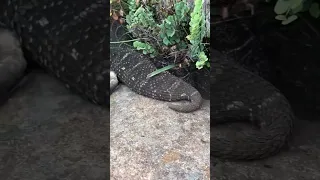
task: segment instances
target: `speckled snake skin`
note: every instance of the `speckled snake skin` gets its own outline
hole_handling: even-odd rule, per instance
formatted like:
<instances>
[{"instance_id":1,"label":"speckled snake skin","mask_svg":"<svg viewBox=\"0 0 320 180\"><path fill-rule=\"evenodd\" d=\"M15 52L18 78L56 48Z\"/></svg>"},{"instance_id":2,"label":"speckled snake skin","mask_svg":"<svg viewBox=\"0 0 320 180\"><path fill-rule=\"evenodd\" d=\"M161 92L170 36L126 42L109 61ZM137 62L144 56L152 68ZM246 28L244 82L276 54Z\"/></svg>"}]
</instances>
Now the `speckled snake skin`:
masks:
<instances>
[{"instance_id":1,"label":"speckled snake skin","mask_svg":"<svg viewBox=\"0 0 320 180\"><path fill-rule=\"evenodd\" d=\"M138 52L128 45L123 43L121 44L111 44L110 50L111 62L111 70L115 72L120 80L135 92L151 98L160 100L174 102L169 104L169 108L179 112L191 112L199 109L202 101L202 98L199 91L181 79L173 75L168 72L164 72L150 78L146 78L148 74L156 70L155 65L150 61L148 57ZM111 26L112 26L110 33L111 41L115 42L119 41L118 37L122 37L125 32L122 26L117 22L113 22Z\"/></svg>"},{"instance_id":2,"label":"speckled snake skin","mask_svg":"<svg viewBox=\"0 0 320 180\"><path fill-rule=\"evenodd\" d=\"M109 39L108 35L110 30L108 8L109 1L101 0L77 1L44 1L31 4L31 1L7 1L3 6L3 15L0 20L5 28L9 29L13 32L20 38L21 46L32 55L32 58L44 68L66 84L67 87L97 104L106 105L109 103L110 88L108 83L109 79L110 66L109 53ZM175 102L168 105L172 109L181 112L190 112L199 109L202 101L200 93L193 87L182 80L168 73L164 73L146 80L146 75L155 70L155 68L147 57L136 52L128 46L116 47L112 47L111 61L112 67L121 81L134 91L139 94L156 99ZM22 71L23 67L18 70Z\"/></svg>"},{"instance_id":3,"label":"speckled snake skin","mask_svg":"<svg viewBox=\"0 0 320 180\"><path fill-rule=\"evenodd\" d=\"M211 89L210 93L211 101L211 137L210 144L212 156L235 160L248 160L264 158L279 152L288 141L292 132L294 115L290 105L287 100L273 85L232 61L217 51L212 50L212 61L210 66L214 68L211 73ZM220 133L218 123L225 123L232 121L247 121L257 127L242 133L234 132L232 139Z\"/></svg>"},{"instance_id":4,"label":"speckled snake skin","mask_svg":"<svg viewBox=\"0 0 320 180\"><path fill-rule=\"evenodd\" d=\"M10 1L2 1L0 5L1 9L1 13L0 21L3 26L13 32L20 40L21 45L27 52L31 54L32 58L45 69L53 74L70 88L73 92L77 92L95 103L104 105L109 103L109 83L109 70L110 66L109 61L109 16L108 7L109 1L101 0L75 1L77 0L56 0L52 1L46 0L30 4L35 1L19 0L12 0Z\"/></svg>"}]
</instances>

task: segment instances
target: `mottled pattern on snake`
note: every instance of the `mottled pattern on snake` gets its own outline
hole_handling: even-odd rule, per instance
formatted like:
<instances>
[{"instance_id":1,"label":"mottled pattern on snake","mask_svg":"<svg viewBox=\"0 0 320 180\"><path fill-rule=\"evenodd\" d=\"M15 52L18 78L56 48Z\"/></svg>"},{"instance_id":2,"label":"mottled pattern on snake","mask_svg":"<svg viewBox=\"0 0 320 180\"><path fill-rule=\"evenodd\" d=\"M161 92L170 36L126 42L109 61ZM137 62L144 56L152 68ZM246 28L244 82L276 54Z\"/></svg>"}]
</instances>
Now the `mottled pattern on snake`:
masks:
<instances>
[{"instance_id":1,"label":"mottled pattern on snake","mask_svg":"<svg viewBox=\"0 0 320 180\"><path fill-rule=\"evenodd\" d=\"M110 28L109 23L109 15L107 11L109 2L104 0L76 1L44 1L33 4L28 1L16 1L14 0L5 2L1 21L6 27L16 33L20 39L21 45L31 54L33 59L48 71L55 75L58 79L65 83L67 87L87 98L95 103L103 105L109 104L109 100L110 88L108 83L110 74L109 45L109 34ZM178 111L185 112L189 112L200 108L202 98L200 94L197 90L178 78L166 73L160 75L146 80L145 74L155 70L151 63L143 56L129 48L122 47L117 50L112 52L112 59L113 69L124 83L137 93L156 99L171 101L178 101L185 100L190 102L182 102L172 103L169 107ZM126 66L126 71L121 70ZM144 60L144 63L136 62ZM133 68L131 72L127 70ZM134 74L135 79L131 78ZM126 54L130 51L130 55Z\"/></svg>"},{"instance_id":2,"label":"mottled pattern on snake","mask_svg":"<svg viewBox=\"0 0 320 180\"><path fill-rule=\"evenodd\" d=\"M153 63L151 62L149 57L138 52L129 45L121 43L123 44L111 44L110 52L111 60L111 70L115 72L121 82L122 82L135 92L142 95L155 99L173 102L169 104L169 108L181 112L191 112L200 108L202 100L201 94L192 86L181 79L173 75L168 72L164 72L150 78L146 76L157 69ZM117 22L113 22L110 36L113 43L123 39L123 34L126 32L122 25Z\"/></svg>"},{"instance_id":3,"label":"mottled pattern on snake","mask_svg":"<svg viewBox=\"0 0 320 180\"><path fill-rule=\"evenodd\" d=\"M109 59L109 14L107 10L110 1L102 0L79 1L73 0L66 1L62 0L50 1L46 0L33 4L29 1L23 0L12 0L10 1L2 1L1 12L0 22L13 32L20 38L21 46L33 56L31 58L41 65L45 69L53 74L59 79L66 84L67 87L94 102L102 105L109 104L109 70L110 66Z\"/></svg>"},{"instance_id":4,"label":"mottled pattern on snake","mask_svg":"<svg viewBox=\"0 0 320 180\"><path fill-rule=\"evenodd\" d=\"M212 54L213 58L211 64L214 68L211 73L211 91L210 95L211 99L211 138L210 143L211 151L211 155L218 157L229 159L258 159L267 157L280 151L289 140L293 126L293 119L295 118L290 105L285 97L271 84L265 80L242 67L217 51L212 49ZM237 132L232 136L225 136L221 134L219 129L218 124L223 123L232 122L246 121L258 127L244 132Z\"/></svg>"}]
</instances>

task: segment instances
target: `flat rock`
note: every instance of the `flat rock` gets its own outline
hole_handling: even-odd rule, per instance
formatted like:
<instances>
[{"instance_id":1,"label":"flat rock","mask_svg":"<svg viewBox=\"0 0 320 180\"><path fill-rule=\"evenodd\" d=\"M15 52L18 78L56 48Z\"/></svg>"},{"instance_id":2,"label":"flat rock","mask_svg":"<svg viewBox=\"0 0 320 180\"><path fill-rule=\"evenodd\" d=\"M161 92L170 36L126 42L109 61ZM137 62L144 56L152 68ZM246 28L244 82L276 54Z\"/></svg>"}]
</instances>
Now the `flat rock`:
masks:
<instances>
[{"instance_id":1,"label":"flat rock","mask_svg":"<svg viewBox=\"0 0 320 180\"><path fill-rule=\"evenodd\" d=\"M110 124L110 136L111 134L110 149L111 179L126 179L135 180L152 179L156 180L195 179L210 179L210 118L209 101L205 101L203 107L199 110L192 113L179 113L172 110L167 107L167 102L160 101L148 98L134 93L125 86L121 86L111 95L110 114L111 119Z\"/></svg>"},{"instance_id":2,"label":"flat rock","mask_svg":"<svg viewBox=\"0 0 320 180\"><path fill-rule=\"evenodd\" d=\"M73 179L82 180L105 180L109 175L109 110L95 105L72 93L54 78L42 72L34 72L29 75L29 80L25 87L19 90L7 103L0 107L0 179L5 180L56 180L60 179L69 180Z\"/></svg>"}]
</instances>

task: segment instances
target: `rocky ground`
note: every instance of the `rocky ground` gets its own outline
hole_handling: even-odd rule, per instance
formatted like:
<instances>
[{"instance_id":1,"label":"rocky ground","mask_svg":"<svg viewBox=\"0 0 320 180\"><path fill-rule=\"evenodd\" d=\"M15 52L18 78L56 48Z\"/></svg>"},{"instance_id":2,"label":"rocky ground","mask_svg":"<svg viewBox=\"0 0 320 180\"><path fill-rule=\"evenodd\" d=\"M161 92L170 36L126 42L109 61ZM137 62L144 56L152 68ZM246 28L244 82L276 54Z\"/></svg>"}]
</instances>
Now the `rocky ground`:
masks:
<instances>
[{"instance_id":1,"label":"rocky ground","mask_svg":"<svg viewBox=\"0 0 320 180\"><path fill-rule=\"evenodd\" d=\"M206 101L201 109L192 113L178 113L168 108L167 103L147 98L136 94L123 85L111 96L111 104L110 113L111 119L110 123L111 139L110 143L111 151L110 162L111 160L111 179L154 180L209 179L210 171L210 120L209 101Z\"/></svg>"},{"instance_id":2,"label":"rocky ground","mask_svg":"<svg viewBox=\"0 0 320 180\"><path fill-rule=\"evenodd\" d=\"M4 105L0 107L0 180L58 180L62 179L67 180L105 180L109 175L109 111L99 107L72 94L60 83L55 79L42 72L35 72L30 74L29 79L26 86L21 89Z\"/></svg>"}]
</instances>

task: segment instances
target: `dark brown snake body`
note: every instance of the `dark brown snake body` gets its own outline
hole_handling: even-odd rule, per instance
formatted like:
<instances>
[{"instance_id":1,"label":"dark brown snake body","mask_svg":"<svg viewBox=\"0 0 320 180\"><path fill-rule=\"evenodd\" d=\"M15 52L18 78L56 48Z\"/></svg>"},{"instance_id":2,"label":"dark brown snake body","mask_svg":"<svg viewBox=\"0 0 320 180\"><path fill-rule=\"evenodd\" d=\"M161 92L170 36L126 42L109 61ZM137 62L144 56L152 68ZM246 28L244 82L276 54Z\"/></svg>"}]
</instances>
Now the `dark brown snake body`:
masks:
<instances>
[{"instance_id":1,"label":"dark brown snake body","mask_svg":"<svg viewBox=\"0 0 320 180\"><path fill-rule=\"evenodd\" d=\"M264 158L279 152L288 141L290 137L293 126L294 115L290 105L285 97L270 83L230 60L217 51L213 51L213 56L211 66L213 68L211 76L211 89L210 93L211 101L211 123L212 121L210 146L211 148L211 155L218 157L229 159L257 159ZM224 136L219 129L219 124L232 121L246 121L256 125L256 128L242 132L237 132L232 136Z\"/></svg>"}]
</instances>

